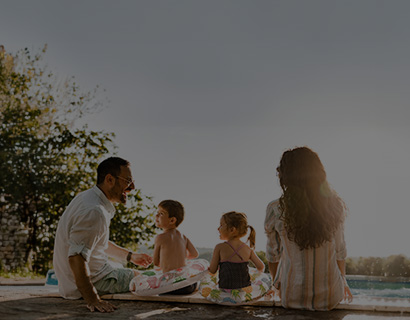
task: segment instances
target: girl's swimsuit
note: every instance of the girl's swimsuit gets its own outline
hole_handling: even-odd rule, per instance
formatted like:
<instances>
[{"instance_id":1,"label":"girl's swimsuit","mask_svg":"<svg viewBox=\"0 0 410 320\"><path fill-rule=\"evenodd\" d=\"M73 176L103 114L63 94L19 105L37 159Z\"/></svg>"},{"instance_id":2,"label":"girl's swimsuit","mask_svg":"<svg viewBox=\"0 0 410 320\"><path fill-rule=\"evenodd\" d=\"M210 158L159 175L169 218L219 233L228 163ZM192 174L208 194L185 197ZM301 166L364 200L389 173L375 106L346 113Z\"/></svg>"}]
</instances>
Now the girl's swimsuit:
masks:
<instances>
[{"instance_id":1,"label":"girl's swimsuit","mask_svg":"<svg viewBox=\"0 0 410 320\"><path fill-rule=\"evenodd\" d=\"M241 305L249 303L262 297L267 293L271 286L271 281L268 274L261 272L254 268L248 268L248 261L244 261L238 252L242 248L244 244L235 250L229 242L225 242L231 247L234 252L229 259L219 262L219 278L217 275L209 274L202 279L200 283L199 291L203 297L212 302L224 305ZM242 261L230 261L236 254Z\"/></svg>"},{"instance_id":2,"label":"girl's swimsuit","mask_svg":"<svg viewBox=\"0 0 410 320\"><path fill-rule=\"evenodd\" d=\"M244 261L240 254L238 252L245 244L241 245L238 249L233 248L233 246L228 242L224 242L231 247L234 252L228 259L220 262L219 265L219 288L228 289L238 289L250 286L251 283L248 266L248 261ZM238 262L234 261L229 261L236 255L242 260Z\"/></svg>"}]
</instances>

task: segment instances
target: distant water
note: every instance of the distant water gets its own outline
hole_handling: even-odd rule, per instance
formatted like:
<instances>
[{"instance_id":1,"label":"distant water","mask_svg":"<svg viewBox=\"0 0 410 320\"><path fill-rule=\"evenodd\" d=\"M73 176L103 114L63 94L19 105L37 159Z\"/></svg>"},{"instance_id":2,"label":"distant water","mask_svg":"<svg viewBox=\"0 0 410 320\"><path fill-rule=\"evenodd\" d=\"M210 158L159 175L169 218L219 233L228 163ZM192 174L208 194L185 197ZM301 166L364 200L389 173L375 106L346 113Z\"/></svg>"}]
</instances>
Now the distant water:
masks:
<instances>
[{"instance_id":1,"label":"distant water","mask_svg":"<svg viewBox=\"0 0 410 320\"><path fill-rule=\"evenodd\" d=\"M410 298L410 282L391 282L376 280L354 280L348 279L347 281L351 290L353 295L358 296L378 297L397 298Z\"/></svg>"}]
</instances>

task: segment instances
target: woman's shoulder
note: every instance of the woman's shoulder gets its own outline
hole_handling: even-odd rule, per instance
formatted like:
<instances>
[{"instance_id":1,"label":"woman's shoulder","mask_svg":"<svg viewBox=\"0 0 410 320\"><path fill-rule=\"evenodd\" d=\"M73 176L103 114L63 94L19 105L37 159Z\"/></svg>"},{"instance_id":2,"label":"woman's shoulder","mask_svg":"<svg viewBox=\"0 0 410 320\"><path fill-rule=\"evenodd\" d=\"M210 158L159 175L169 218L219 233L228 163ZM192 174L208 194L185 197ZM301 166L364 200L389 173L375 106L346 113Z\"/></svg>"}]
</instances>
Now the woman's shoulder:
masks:
<instances>
[{"instance_id":1,"label":"woman's shoulder","mask_svg":"<svg viewBox=\"0 0 410 320\"><path fill-rule=\"evenodd\" d=\"M279 205L279 201L280 199L279 198L270 202L269 203L267 207L270 208L278 207Z\"/></svg>"},{"instance_id":2,"label":"woman's shoulder","mask_svg":"<svg viewBox=\"0 0 410 320\"><path fill-rule=\"evenodd\" d=\"M267 206L266 213L267 219L268 217L268 216L276 214L279 212L279 208L280 202L279 204L279 199L278 199L271 201Z\"/></svg>"},{"instance_id":3,"label":"woman's shoulder","mask_svg":"<svg viewBox=\"0 0 410 320\"><path fill-rule=\"evenodd\" d=\"M268 205L266 210L265 225L265 229L268 230L272 230L273 227L280 213L278 209L279 209L279 199L278 199L271 201Z\"/></svg>"}]
</instances>

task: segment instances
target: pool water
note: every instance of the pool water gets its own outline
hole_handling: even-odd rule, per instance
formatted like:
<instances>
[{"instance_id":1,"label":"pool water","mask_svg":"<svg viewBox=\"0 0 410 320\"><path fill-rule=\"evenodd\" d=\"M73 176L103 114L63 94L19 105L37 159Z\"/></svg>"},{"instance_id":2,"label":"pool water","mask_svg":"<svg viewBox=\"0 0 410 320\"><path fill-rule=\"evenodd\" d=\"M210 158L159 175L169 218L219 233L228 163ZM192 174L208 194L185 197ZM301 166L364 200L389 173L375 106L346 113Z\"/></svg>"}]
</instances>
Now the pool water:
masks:
<instances>
[{"instance_id":1,"label":"pool water","mask_svg":"<svg viewBox=\"0 0 410 320\"><path fill-rule=\"evenodd\" d=\"M348 279L347 281L351 290L353 295L358 296L378 297L399 298L410 298L410 282L394 282L367 280L354 280Z\"/></svg>"}]
</instances>

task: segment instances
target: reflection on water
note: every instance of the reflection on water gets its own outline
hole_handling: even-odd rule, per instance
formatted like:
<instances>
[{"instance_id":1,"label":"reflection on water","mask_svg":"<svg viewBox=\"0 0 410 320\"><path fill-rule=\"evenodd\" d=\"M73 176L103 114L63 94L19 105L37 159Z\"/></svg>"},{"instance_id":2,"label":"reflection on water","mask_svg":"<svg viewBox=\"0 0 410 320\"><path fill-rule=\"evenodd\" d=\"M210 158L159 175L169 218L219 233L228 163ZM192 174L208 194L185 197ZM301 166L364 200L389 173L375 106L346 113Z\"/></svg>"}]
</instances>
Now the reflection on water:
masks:
<instances>
[{"instance_id":1,"label":"reflection on water","mask_svg":"<svg viewBox=\"0 0 410 320\"><path fill-rule=\"evenodd\" d=\"M398 307L403 307L410 308L410 299L388 298L381 298L365 296L354 296L353 302L350 304L368 306L373 306L378 307L376 306ZM346 303L341 303L344 304Z\"/></svg>"},{"instance_id":2,"label":"reflection on water","mask_svg":"<svg viewBox=\"0 0 410 320\"><path fill-rule=\"evenodd\" d=\"M348 283L353 295L358 296L380 297L401 298L410 298L410 282L393 282L385 281L365 280L365 276L362 280L354 280L348 279Z\"/></svg>"}]
</instances>

